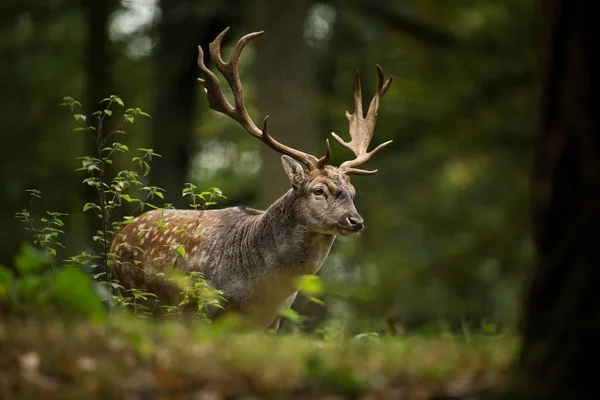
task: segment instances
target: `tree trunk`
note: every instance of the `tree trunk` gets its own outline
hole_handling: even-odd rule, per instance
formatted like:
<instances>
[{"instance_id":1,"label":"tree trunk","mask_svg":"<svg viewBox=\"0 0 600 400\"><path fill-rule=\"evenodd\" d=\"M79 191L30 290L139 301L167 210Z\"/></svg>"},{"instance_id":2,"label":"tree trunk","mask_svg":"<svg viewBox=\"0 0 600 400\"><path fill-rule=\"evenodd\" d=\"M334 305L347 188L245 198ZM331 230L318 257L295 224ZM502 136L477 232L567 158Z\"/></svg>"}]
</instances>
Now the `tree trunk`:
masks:
<instances>
[{"instance_id":1,"label":"tree trunk","mask_svg":"<svg viewBox=\"0 0 600 400\"><path fill-rule=\"evenodd\" d=\"M533 197L534 241L538 259L524 310L523 345L516 376L517 389L521 399L561 399L592 398L583 392L595 392L597 379L594 366L599 354L600 320L600 206L600 114L598 108L598 66L592 55L595 49L592 32L595 17L589 0L544 0L542 4L543 48L542 101L540 134L536 142L533 177Z\"/></svg>"},{"instance_id":2,"label":"tree trunk","mask_svg":"<svg viewBox=\"0 0 600 400\"><path fill-rule=\"evenodd\" d=\"M269 132L279 141L287 145L313 154L317 151L319 158L324 152L324 144L318 149L314 113L312 108L313 100L313 77L311 69L311 57L310 50L304 40L304 26L311 2L306 0L289 1L285 0L253 0L248 10L252 10L249 24L252 31L264 30L265 34L256 40L256 55L255 70L259 115L254 116L260 123L265 115L269 115ZM267 207L290 188L290 183L284 172L280 159L281 155L266 146L261 145L263 165L261 179L261 187L258 207Z\"/></svg>"},{"instance_id":3,"label":"tree trunk","mask_svg":"<svg viewBox=\"0 0 600 400\"><path fill-rule=\"evenodd\" d=\"M153 170L151 174L153 184L166 190L166 201L182 208L188 204L180 195L187 179L188 171L194 148L194 119L197 112L197 92L199 85L197 81L199 74L197 63L197 45L207 49L209 44L222 30L236 20L235 1L223 1L217 9L209 10L205 7L201 9L199 1L191 0L174 1L170 0L161 0L162 17L158 29L158 46L155 54L156 76L155 84L157 89L153 114L152 147L164 157L153 160Z\"/></svg>"},{"instance_id":4,"label":"tree trunk","mask_svg":"<svg viewBox=\"0 0 600 400\"><path fill-rule=\"evenodd\" d=\"M110 15L116 5L116 1L111 0L107 1L86 1L84 7L87 25L87 45L85 51L85 58L87 86L87 99L84 105L91 124L95 125L96 118L91 116L92 113L101 109L101 100L112 95L112 80L110 74L110 68L112 61L110 50L110 41L108 35L108 26ZM82 235L88 241L101 226L101 220L92 212L84 212L86 234ZM96 189L88 185L83 185L85 202L99 203L98 194ZM88 138L86 148L86 154L98 157L96 143ZM104 123L103 134L109 133L112 120L108 118ZM107 166L106 176L112 176L110 172L110 166ZM94 245L89 241L86 245Z\"/></svg>"}]
</instances>

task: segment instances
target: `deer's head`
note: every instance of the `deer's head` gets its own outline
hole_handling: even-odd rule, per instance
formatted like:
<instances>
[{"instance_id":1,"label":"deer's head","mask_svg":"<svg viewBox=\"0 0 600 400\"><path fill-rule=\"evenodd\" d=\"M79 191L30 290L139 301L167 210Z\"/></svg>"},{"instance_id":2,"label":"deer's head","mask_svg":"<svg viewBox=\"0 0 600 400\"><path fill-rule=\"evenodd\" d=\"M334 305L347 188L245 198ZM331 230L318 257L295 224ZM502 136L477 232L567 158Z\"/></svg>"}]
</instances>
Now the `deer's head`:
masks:
<instances>
[{"instance_id":1,"label":"deer's head","mask_svg":"<svg viewBox=\"0 0 600 400\"><path fill-rule=\"evenodd\" d=\"M350 174L364 175L373 174L378 170L366 170L358 168L365 163L378 151L392 142L392 140L382 143L369 152L368 147L372 138L376 122L381 97L387 92L392 80L391 76L385 80L381 68L377 64L378 86L365 117L363 110L361 86L357 71L354 95L355 113L345 112L349 122L350 141L346 142L333 132L332 135L342 146L353 153L356 158L343 162L338 168L328 164L331 156L329 140L327 138L325 155L319 158L282 144L268 134L268 116L264 118L262 130L253 122L248 113L244 103L244 95L237 65L244 47L252 39L264 33L256 32L245 35L237 43L228 62L223 61L220 53L221 43L229 28L226 28L209 46L211 59L231 87L234 98L234 106L224 96L219 79L205 66L203 49L199 46L198 65L206 79L198 79L205 88L210 108L231 117L247 130L250 134L281 154L284 169L287 174L296 197L297 213L302 222L317 232L345 236L358 233L363 229L364 223L354 204L355 189L350 181Z\"/></svg>"}]
</instances>

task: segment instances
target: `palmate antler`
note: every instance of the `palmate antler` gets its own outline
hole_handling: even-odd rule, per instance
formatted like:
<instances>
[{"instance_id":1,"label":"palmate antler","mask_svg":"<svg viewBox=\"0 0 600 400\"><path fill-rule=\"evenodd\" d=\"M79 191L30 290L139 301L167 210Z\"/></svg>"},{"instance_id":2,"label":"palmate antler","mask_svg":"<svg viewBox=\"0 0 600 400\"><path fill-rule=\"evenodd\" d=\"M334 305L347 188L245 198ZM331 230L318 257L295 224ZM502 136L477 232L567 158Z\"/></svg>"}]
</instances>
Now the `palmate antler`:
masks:
<instances>
[{"instance_id":1,"label":"palmate antler","mask_svg":"<svg viewBox=\"0 0 600 400\"><path fill-rule=\"evenodd\" d=\"M204 63L204 53L200 45L198 48L198 65L206 79L199 79L200 83L205 87L210 108L234 119L252 135L279 153L287 155L306 166L310 170L323 169L330 159L331 152L329 143L326 139L326 154L319 159L312 155L289 147L277 141L268 134L268 116L264 117L263 128L259 129L250 117L245 106L243 89L238 70L238 62L245 45L252 39L263 34L263 31L250 33L244 36L238 41L233 50L229 61L225 62L221 56L221 42L228 31L228 27L216 37L209 47L210 56L215 66L221 73L228 83L232 90L234 98L235 106L232 106L225 96L219 80L216 75L209 70Z\"/></svg>"},{"instance_id":2,"label":"palmate antler","mask_svg":"<svg viewBox=\"0 0 600 400\"><path fill-rule=\"evenodd\" d=\"M350 114L347 110L345 114L349 121L349 131L351 138L350 142L346 142L336 134L332 132L333 137L345 148L351 151L355 154L356 158L342 163L338 169L349 175L354 174L364 175L377 173L377 170L364 170L355 167L360 166L370 160L375 153L392 142L392 140L382 143L370 152L367 151L374 132L381 97L386 93L392 81L392 76L388 77L385 81L381 67L377 64L378 80L378 85L377 90L369 106L366 117L363 116L362 92L360 78L357 70L356 79L356 83L354 95L355 109L354 114Z\"/></svg>"}]
</instances>

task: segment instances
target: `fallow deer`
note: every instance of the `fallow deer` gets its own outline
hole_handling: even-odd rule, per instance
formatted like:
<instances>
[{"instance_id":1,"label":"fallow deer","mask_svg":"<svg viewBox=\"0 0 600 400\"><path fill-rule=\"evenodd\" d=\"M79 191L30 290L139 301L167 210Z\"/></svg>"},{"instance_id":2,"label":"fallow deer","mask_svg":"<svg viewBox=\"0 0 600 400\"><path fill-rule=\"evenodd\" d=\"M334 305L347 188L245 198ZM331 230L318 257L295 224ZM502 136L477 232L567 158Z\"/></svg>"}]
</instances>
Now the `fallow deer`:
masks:
<instances>
[{"instance_id":1,"label":"fallow deer","mask_svg":"<svg viewBox=\"0 0 600 400\"><path fill-rule=\"evenodd\" d=\"M205 66L203 49L198 46L198 65L205 78L198 81L204 86L210 108L228 116L240 124L251 135L282 155L281 160L292 187L264 211L239 207L210 210L154 210L143 213L122 229L112 242L111 251L115 257L113 272L125 289L143 289L156 294L160 301L171 304L179 297L175 289L152 277L173 267L181 273L201 272L210 285L223 291L225 311L240 314L246 326L264 329L279 326L280 313L290 307L297 294L295 279L302 275L317 273L328 255L336 237L356 235L363 230L364 223L353 202L355 191L349 175L368 175L378 171L359 169L377 152L393 141L384 142L369 152L368 148L375 128L380 100L391 84L391 76L385 80L381 68L377 64L378 86L365 117L363 113L361 85L357 71L354 95L355 113L346 112L351 140L347 142L337 135L331 133L341 146L354 153L355 158L344 162L338 167L328 165L332 151L326 139L325 155L319 158L280 143L268 133L267 116L260 129L250 118L244 102L244 94L238 70L238 62L246 44L264 31L250 33L242 37L235 46L228 63L221 58L221 43L229 27L209 45L211 59L232 89L234 105L226 99L219 78ZM185 243L185 256L177 255L172 251L172 243ZM201 230L201 235L191 234Z\"/></svg>"}]
</instances>

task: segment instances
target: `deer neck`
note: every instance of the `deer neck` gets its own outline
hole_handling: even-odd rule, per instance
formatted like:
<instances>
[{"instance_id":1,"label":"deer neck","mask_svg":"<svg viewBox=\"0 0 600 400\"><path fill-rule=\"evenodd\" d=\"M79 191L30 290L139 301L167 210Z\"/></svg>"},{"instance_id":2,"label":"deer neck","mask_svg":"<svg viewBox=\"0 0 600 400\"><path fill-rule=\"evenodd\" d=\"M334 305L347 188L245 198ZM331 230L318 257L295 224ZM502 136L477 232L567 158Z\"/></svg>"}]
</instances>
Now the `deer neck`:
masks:
<instances>
[{"instance_id":1,"label":"deer neck","mask_svg":"<svg viewBox=\"0 0 600 400\"><path fill-rule=\"evenodd\" d=\"M318 272L327 256L335 240L335 236L321 233L314 232L302 222L298 215L297 195L291 189L270 206L255 222L251 241L262 256L266 269L271 273L280 271L294 274L309 274Z\"/></svg>"}]
</instances>

